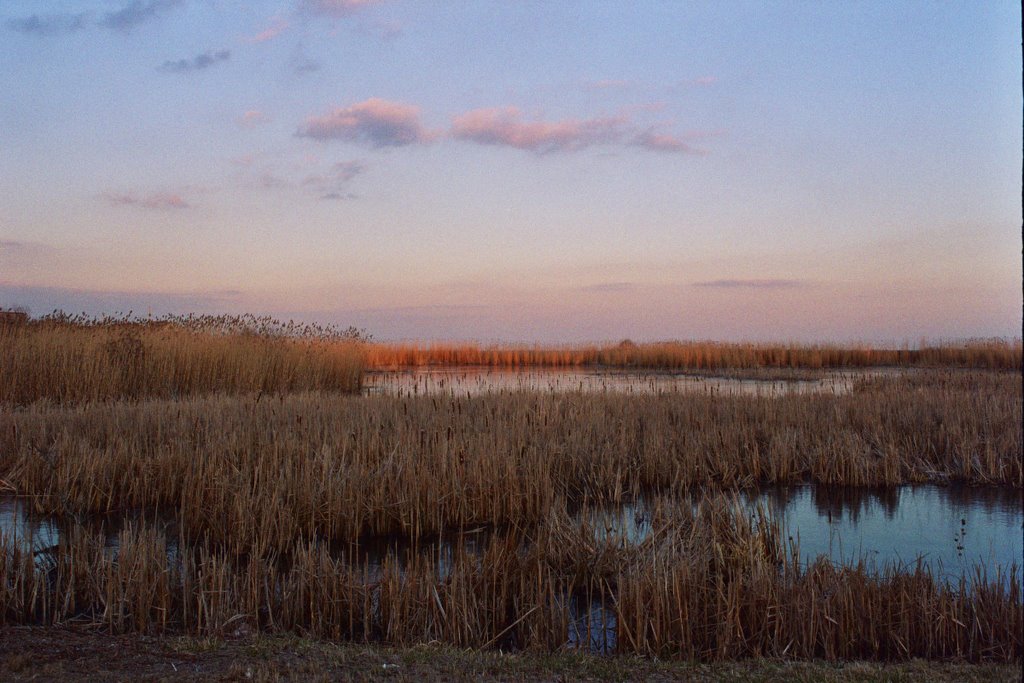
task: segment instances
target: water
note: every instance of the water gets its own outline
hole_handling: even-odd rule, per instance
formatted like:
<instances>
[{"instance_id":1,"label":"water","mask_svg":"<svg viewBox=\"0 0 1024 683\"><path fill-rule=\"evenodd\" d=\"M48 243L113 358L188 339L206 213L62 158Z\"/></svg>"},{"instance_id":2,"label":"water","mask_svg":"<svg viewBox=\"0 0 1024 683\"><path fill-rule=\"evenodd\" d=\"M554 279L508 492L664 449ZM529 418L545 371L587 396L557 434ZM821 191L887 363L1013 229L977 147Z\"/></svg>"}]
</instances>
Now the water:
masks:
<instances>
[{"instance_id":1,"label":"water","mask_svg":"<svg viewBox=\"0 0 1024 683\"><path fill-rule=\"evenodd\" d=\"M1005 487L981 487L921 485L873 488L814 485L769 488L740 496L740 502L753 512L759 505L780 522L785 540L797 545L801 561L809 564L822 555L837 564L851 564L863 558L870 568L880 569L887 565L910 565L920 559L941 577L952 579L972 572L975 566L983 565L991 571L1017 564L1019 576L1024 562L1024 507L1021 490ZM582 512L597 538L614 537L635 543L643 540L651 532L650 505L643 499L619 506Z\"/></svg>"},{"instance_id":2,"label":"water","mask_svg":"<svg viewBox=\"0 0 1024 683\"><path fill-rule=\"evenodd\" d=\"M859 490L851 487L804 486L777 490L762 495L762 499L775 514L780 515L788 535L798 541L802 559L807 562L823 554L838 563L846 564L863 557L878 564L892 563L909 564L920 558L942 576L949 578L969 573L975 565L982 564L991 570L1024 563L1024 517L1020 490L1000 487L934 486L909 486Z\"/></svg>"},{"instance_id":3,"label":"water","mask_svg":"<svg viewBox=\"0 0 1024 683\"><path fill-rule=\"evenodd\" d=\"M59 542L61 534L60 528L57 522L48 518L32 514L29 502L23 498L9 496L0 498L0 532L6 536L22 540L30 539L34 550L38 551L56 546Z\"/></svg>"},{"instance_id":4,"label":"water","mask_svg":"<svg viewBox=\"0 0 1024 683\"><path fill-rule=\"evenodd\" d=\"M798 548L801 563L812 563L822 556L840 565L865 560L870 570L922 561L939 577L955 582L962 575L970 576L981 562L993 579L997 568L1006 573L1015 563L1018 577L1022 579L1024 556L1024 508L1021 491L1014 488L919 485L875 489L817 485L772 488L737 496L738 502L752 512L762 508L780 522L785 539ZM338 543L331 549L365 571L368 582L377 581L387 563L400 569L415 559L434 564L441 580L448 576L457 556L481 557L490 539L501 532L484 526L415 541L398 537L362 538L358 544ZM614 650L616 626L610 595L578 593L560 596L569 609L568 645L604 654ZM598 539L611 538L627 543L641 543L651 532L651 506L645 498L621 505L588 508L575 513L575 523L590 528ZM44 561L67 527L32 513L23 499L0 497L0 532L10 538L31 539L38 558ZM112 552L117 550L117 534L126 522L139 518L137 514L85 520L91 529L103 529ZM163 520L163 528L168 537L168 562L175 561L174 522Z\"/></svg>"},{"instance_id":5,"label":"water","mask_svg":"<svg viewBox=\"0 0 1024 683\"><path fill-rule=\"evenodd\" d=\"M920 558L942 576L955 577L971 571L974 565L983 564L991 570L1024 564L1024 513L1021 490L1011 488L925 485L876 488L806 485L773 488L740 495L740 501L752 511L760 505L780 521L784 537L798 544L801 560L809 563L822 556L842 565L864 559L879 568L887 564L912 564ZM476 527L414 542L402 537L363 538L358 544L339 543L334 548L376 575L387 556L403 564L415 555L433 558L444 577L458 550L474 555L482 553L495 529ZM599 539L611 537L630 543L640 543L651 531L651 509L645 498L618 506L592 507L576 512L577 524L586 523ZM33 549L43 551L58 544L66 524L33 514L24 498L0 497L0 532L21 539L32 539ZM87 519L90 529L104 531L108 547L117 548L117 536L126 522L141 519L138 513ZM174 535L174 521L160 521L167 534Z\"/></svg>"},{"instance_id":6,"label":"water","mask_svg":"<svg viewBox=\"0 0 1024 683\"><path fill-rule=\"evenodd\" d=\"M120 546L119 534L130 523L157 527L167 540L168 558L174 560L178 551L178 527L173 517L165 512L150 514L138 509L103 515L80 515L77 520L63 520L59 522L50 517L33 513L31 503L26 497L0 496L0 535L28 545L40 561L45 561L58 545L61 539L69 530L72 524L83 526L91 533L104 535L104 549L115 554Z\"/></svg>"},{"instance_id":7,"label":"water","mask_svg":"<svg viewBox=\"0 0 1024 683\"><path fill-rule=\"evenodd\" d=\"M802 373L786 379L768 378L742 378L681 373L575 369L505 369L460 367L456 368L429 368L395 371L373 371L364 375L364 393L399 396L422 395L466 396L521 391L650 394L675 393L695 393L764 396L775 396L794 393L820 393L841 394L850 392L857 380L895 372L899 370L878 369L813 373Z\"/></svg>"}]
</instances>

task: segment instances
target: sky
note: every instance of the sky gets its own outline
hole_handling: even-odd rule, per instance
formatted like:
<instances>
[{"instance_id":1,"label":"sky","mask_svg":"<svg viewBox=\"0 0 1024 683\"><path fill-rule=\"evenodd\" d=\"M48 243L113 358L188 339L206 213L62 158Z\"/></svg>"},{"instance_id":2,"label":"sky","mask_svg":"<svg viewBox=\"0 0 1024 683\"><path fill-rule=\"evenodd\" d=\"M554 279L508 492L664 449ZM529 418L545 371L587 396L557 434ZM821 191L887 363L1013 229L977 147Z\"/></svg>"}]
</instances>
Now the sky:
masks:
<instances>
[{"instance_id":1,"label":"sky","mask_svg":"<svg viewBox=\"0 0 1024 683\"><path fill-rule=\"evenodd\" d=\"M252 313L363 328L379 340L460 340L551 343L625 339L903 343L1022 334L1022 138L1021 19L1018 2L688 2L341 0L246 2L211 0L6 1L0 4L0 306L25 306L32 312Z\"/></svg>"}]
</instances>

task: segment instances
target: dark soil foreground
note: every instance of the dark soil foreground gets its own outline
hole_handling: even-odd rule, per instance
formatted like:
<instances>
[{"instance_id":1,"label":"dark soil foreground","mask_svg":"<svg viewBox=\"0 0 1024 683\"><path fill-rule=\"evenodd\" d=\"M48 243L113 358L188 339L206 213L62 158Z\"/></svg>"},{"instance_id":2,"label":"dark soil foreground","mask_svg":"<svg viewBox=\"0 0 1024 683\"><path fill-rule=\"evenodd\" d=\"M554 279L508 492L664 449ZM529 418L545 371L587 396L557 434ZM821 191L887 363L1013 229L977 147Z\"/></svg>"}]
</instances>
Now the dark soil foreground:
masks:
<instances>
[{"instance_id":1,"label":"dark soil foreground","mask_svg":"<svg viewBox=\"0 0 1024 683\"><path fill-rule=\"evenodd\" d=\"M279 681L337 681L386 679L400 681L451 680L477 681L560 680L615 681L629 680L678 681L1021 681L1021 669L1015 665L977 665L915 661L900 664L801 662L762 660L700 664L625 658L606 658L568 653L551 655L464 651L438 646L399 648L327 643L286 636L202 640L170 637L112 636L95 630L27 627L0 627L0 681Z\"/></svg>"}]
</instances>

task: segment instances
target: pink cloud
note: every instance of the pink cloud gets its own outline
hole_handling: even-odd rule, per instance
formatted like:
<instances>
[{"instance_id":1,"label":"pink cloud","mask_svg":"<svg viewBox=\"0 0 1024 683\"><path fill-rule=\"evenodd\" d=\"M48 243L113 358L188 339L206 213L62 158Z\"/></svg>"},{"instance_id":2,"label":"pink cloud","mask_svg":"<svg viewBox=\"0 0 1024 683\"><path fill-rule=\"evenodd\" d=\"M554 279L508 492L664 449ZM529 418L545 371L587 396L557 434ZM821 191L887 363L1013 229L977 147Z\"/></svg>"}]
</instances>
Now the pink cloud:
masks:
<instances>
[{"instance_id":1,"label":"pink cloud","mask_svg":"<svg viewBox=\"0 0 1024 683\"><path fill-rule=\"evenodd\" d=\"M268 122L269 120L267 116L262 112L258 110L248 110L238 120L238 124L243 127L252 127L259 124Z\"/></svg>"},{"instance_id":2,"label":"pink cloud","mask_svg":"<svg viewBox=\"0 0 1024 683\"><path fill-rule=\"evenodd\" d=\"M134 193L118 192L107 192L103 196L109 203L115 206L131 206L156 210L168 210L190 208L190 206L180 194L159 192L146 195L139 195Z\"/></svg>"},{"instance_id":3,"label":"pink cloud","mask_svg":"<svg viewBox=\"0 0 1024 683\"><path fill-rule=\"evenodd\" d=\"M436 136L422 127L419 118L419 108L413 105L374 98L347 107L334 109L322 116L309 117L296 135L321 140L337 139L368 142L378 147L397 146L428 142Z\"/></svg>"},{"instance_id":4,"label":"pink cloud","mask_svg":"<svg viewBox=\"0 0 1024 683\"><path fill-rule=\"evenodd\" d=\"M272 24L262 31L246 39L246 42L253 43L261 43L269 41L275 38L284 31L289 28L289 22L278 17Z\"/></svg>"},{"instance_id":5,"label":"pink cloud","mask_svg":"<svg viewBox=\"0 0 1024 683\"><path fill-rule=\"evenodd\" d=\"M520 110L512 105L508 107L472 110L453 119L452 132L454 137L483 144L502 145L539 152L547 152L579 149L595 144L615 141L621 137L625 118L570 119L552 122L534 121L523 121Z\"/></svg>"}]
</instances>

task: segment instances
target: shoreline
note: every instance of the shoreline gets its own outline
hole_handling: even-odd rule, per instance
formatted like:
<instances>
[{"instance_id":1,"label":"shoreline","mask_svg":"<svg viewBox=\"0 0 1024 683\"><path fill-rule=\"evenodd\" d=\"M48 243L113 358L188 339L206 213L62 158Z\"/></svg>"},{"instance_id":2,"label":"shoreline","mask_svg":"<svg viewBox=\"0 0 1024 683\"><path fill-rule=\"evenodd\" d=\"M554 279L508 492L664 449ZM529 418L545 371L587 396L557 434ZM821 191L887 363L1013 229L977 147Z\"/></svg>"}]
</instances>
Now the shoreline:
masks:
<instances>
[{"instance_id":1,"label":"shoreline","mask_svg":"<svg viewBox=\"0 0 1024 683\"><path fill-rule=\"evenodd\" d=\"M656 681L686 680L709 681L984 681L1021 681L1020 663L994 664L913 660L897 663L755 659L707 663L618 656L604 657L573 652L546 654L530 652L504 653L494 650L474 651L434 645L402 647L341 643L283 635L255 635L240 633L220 639L178 636L112 635L100 629L75 627L4 627L0 627L0 678L6 681L185 681L208 680L223 681L448 680L517 681L521 680Z\"/></svg>"}]
</instances>

